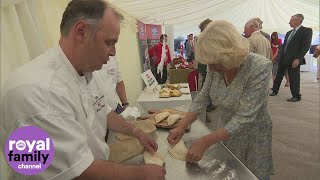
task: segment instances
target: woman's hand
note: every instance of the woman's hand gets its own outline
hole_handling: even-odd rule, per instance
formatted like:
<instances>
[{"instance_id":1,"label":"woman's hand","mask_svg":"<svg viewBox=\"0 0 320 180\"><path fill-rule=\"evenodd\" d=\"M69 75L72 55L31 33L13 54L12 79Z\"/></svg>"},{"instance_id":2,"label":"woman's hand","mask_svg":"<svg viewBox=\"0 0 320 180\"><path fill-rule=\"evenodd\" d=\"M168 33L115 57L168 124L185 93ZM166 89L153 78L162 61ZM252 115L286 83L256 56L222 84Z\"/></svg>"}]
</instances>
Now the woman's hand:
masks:
<instances>
[{"instance_id":1,"label":"woman's hand","mask_svg":"<svg viewBox=\"0 0 320 180\"><path fill-rule=\"evenodd\" d=\"M186 162L195 163L201 160L204 154L204 153L208 148L208 147L205 143L203 139L200 138L200 139L194 142L191 146L187 154L186 158Z\"/></svg>"},{"instance_id":2,"label":"woman's hand","mask_svg":"<svg viewBox=\"0 0 320 180\"><path fill-rule=\"evenodd\" d=\"M185 130L185 128L181 126L179 126L169 131L169 135L168 135L167 139L170 145L174 146L177 142L178 143L181 138L184 134Z\"/></svg>"},{"instance_id":3,"label":"woman's hand","mask_svg":"<svg viewBox=\"0 0 320 180\"><path fill-rule=\"evenodd\" d=\"M187 154L186 159L187 162L193 163L197 162L202 159L203 156L205 151L211 146L216 143L221 141L226 140L231 136L225 128L220 128L215 131L205 136L194 142L193 143L190 148Z\"/></svg>"},{"instance_id":4,"label":"woman's hand","mask_svg":"<svg viewBox=\"0 0 320 180\"><path fill-rule=\"evenodd\" d=\"M179 122L179 126L169 131L169 135L168 135L167 139L170 145L174 145L177 144L185 132L185 129L197 118L199 114L194 112L186 112L182 117L182 118Z\"/></svg>"}]
</instances>

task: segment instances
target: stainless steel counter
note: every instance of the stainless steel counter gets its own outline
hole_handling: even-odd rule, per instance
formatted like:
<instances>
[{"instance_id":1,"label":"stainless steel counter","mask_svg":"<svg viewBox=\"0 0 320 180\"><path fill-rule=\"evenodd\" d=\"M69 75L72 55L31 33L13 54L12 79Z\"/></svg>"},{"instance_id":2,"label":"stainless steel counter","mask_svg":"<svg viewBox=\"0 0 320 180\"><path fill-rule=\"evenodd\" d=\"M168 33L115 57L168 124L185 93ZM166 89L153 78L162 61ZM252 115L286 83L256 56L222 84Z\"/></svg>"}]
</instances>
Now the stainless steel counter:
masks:
<instances>
[{"instance_id":1,"label":"stainless steel counter","mask_svg":"<svg viewBox=\"0 0 320 180\"><path fill-rule=\"evenodd\" d=\"M254 174L239 161L221 142L212 146L205 152L203 159L196 164L192 164L172 158L168 151L169 145L167 141L168 130L164 129L158 129L152 133L154 137L157 142L159 147L158 152L165 157L166 180L176 180L180 179L187 180L199 179L204 180L209 180L215 179L220 180L248 180L257 179ZM191 127L191 131L183 136L183 139L187 147L190 147L191 143L197 139L211 132L200 120L196 120ZM124 162L124 164L144 164L143 155L139 155L135 157ZM111 135L108 140L108 142L114 141L114 136ZM176 110L186 110L184 109L178 108Z\"/></svg>"}]
</instances>

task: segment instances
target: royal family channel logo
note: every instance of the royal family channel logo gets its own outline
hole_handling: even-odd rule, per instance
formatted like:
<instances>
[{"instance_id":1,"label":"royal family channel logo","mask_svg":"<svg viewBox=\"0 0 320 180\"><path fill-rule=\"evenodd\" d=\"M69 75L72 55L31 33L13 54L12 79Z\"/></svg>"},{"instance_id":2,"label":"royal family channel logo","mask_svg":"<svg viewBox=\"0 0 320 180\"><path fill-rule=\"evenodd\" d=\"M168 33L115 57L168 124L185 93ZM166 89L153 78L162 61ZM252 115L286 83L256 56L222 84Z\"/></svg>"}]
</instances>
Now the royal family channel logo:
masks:
<instances>
[{"instance_id":1,"label":"royal family channel logo","mask_svg":"<svg viewBox=\"0 0 320 180\"><path fill-rule=\"evenodd\" d=\"M15 130L9 137L6 142L5 149L5 156L8 163L15 171L21 174L28 175L33 175L38 174L45 170L49 166L53 159L54 153L54 148L53 143L48 133L38 127L34 126L25 126Z\"/></svg>"}]
</instances>

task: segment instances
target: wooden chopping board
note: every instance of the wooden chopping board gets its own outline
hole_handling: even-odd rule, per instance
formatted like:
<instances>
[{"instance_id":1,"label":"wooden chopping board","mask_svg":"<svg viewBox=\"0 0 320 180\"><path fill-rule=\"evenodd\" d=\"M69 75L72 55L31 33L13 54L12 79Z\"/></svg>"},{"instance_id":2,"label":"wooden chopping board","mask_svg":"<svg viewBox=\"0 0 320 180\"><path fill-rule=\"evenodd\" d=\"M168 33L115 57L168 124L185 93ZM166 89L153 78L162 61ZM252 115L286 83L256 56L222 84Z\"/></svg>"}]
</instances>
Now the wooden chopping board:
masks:
<instances>
[{"instance_id":1,"label":"wooden chopping board","mask_svg":"<svg viewBox=\"0 0 320 180\"><path fill-rule=\"evenodd\" d=\"M179 126L180 120L176 122L176 123L172 125L168 125L167 118L166 119L160 122L161 123L154 124L157 128L172 129L173 129ZM173 114L179 114L183 116L187 113L180 111L172 109L162 109L164 110L149 111L150 114L154 114L155 112L155 114L163 112L168 112L172 115ZM151 116L149 119L154 122L155 122L155 121L154 117L156 116ZM190 124L186 129L187 132L189 132L191 127Z\"/></svg>"}]
</instances>

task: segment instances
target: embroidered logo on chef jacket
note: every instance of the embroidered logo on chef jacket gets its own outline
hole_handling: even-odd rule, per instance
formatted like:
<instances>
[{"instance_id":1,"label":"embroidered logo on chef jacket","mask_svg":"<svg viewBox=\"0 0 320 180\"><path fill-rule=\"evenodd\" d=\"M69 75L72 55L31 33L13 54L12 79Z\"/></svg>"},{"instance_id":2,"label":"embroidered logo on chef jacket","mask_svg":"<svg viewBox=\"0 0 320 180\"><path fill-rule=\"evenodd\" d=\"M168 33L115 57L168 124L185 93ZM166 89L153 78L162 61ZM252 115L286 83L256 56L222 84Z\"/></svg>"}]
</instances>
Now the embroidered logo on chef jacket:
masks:
<instances>
[{"instance_id":1,"label":"embroidered logo on chef jacket","mask_svg":"<svg viewBox=\"0 0 320 180\"><path fill-rule=\"evenodd\" d=\"M113 75L117 74L116 73L116 68L111 68L109 69L108 69L107 73Z\"/></svg>"},{"instance_id":2,"label":"embroidered logo on chef jacket","mask_svg":"<svg viewBox=\"0 0 320 180\"><path fill-rule=\"evenodd\" d=\"M99 97L97 96L95 96L95 102L93 104L94 108L95 106L96 112L99 112L104 106L105 108L105 104L102 100L104 97L104 95L103 95Z\"/></svg>"},{"instance_id":3,"label":"embroidered logo on chef jacket","mask_svg":"<svg viewBox=\"0 0 320 180\"><path fill-rule=\"evenodd\" d=\"M111 68L107 70L107 74L108 78L112 79L112 82L116 83L116 75L117 73L116 68Z\"/></svg>"}]
</instances>

